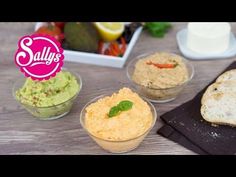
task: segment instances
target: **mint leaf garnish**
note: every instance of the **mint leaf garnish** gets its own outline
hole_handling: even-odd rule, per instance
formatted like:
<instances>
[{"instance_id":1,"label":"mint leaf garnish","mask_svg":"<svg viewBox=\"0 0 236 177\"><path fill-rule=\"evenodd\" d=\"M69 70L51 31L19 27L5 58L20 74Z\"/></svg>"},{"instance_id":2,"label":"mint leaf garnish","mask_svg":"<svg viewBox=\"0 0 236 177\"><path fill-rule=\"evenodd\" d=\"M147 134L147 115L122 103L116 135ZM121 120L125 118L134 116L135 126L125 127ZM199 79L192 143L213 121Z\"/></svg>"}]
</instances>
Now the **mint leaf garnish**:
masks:
<instances>
[{"instance_id":1,"label":"mint leaf garnish","mask_svg":"<svg viewBox=\"0 0 236 177\"><path fill-rule=\"evenodd\" d=\"M130 110L132 108L133 104L133 102L126 100L122 101L116 106L113 106L110 110L108 114L109 119L110 118L115 116L119 114L120 112Z\"/></svg>"},{"instance_id":2,"label":"mint leaf garnish","mask_svg":"<svg viewBox=\"0 0 236 177\"><path fill-rule=\"evenodd\" d=\"M122 101L117 105L121 111L126 111L132 108L133 104L131 101L125 100L123 101Z\"/></svg>"},{"instance_id":3,"label":"mint leaf garnish","mask_svg":"<svg viewBox=\"0 0 236 177\"><path fill-rule=\"evenodd\" d=\"M120 111L119 107L115 106L111 108L108 115L109 117L113 117L117 115L118 115L118 114Z\"/></svg>"}]
</instances>

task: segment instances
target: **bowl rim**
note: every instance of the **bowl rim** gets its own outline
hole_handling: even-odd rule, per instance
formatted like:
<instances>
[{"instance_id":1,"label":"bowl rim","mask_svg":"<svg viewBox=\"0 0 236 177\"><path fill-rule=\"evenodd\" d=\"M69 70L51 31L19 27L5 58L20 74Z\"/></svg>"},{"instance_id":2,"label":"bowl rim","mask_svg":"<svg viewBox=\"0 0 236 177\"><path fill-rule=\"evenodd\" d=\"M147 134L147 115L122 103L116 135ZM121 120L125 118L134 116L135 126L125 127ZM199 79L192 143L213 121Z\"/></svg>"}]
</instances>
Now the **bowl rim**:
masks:
<instances>
[{"instance_id":1,"label":"bowl rim","mask_svg":"<svg viewBox=\"0 0 236 177\"><path fill-rule=\"evenodd\" d=\"M158 116L157 112L153 104L147 99L139 95L149 106L152 111L151 111L153 115L153 120L151 126L144 132L140 135L136 136L136 137L124 140L110 140L104 139L100 137L94 135L90 132L89 131L84 124L82 120L83 118L83 113L85 113L85 109L91 104L98 100L107 96L111 96L110 92L109 94L103 94L95 97L86 103L83 107L80 113L80 123L83 129L91 136L95 138L103 141L117 143L122 142L126 142L131 141L137 139L141 137L150 131L154 126L157 120L157 116Z\"/></svg>"},{"instance_id":2,"label":"bowl rim","mask_svg":"<svg viewBox=\"0 0 236 177\"><path fill-rule=\"evenodd\" d=\"M165 90L172 89L176 88L181 87L186 84L192 80L195 74L195 70L193 64L188 60L182 56L177 54L173 52L167 52L163 51L157 52L158 51L153 51L151 52L147 52L139 55L135 57L127 64L126 69L126 75L129 81L134 85L140 86L148 89L155 90ZM153 54L155 54L156 53L167 53L173 55L175 55L181 57L187 67L187 65L191 68L191 72L190 75L187 80L182 83L179 85L174 86L165 88L157 88L145 86L137 83L132 80L130 73L129 75L129 71L131 67L131 66L135 65L137 61Z\"/></svg>"},{"instance_id":3,"label":"bowl rim","mask_svg":"<svg viewBox=\"0 0 236 177\"><path fill-rule=\"evenodd\" d=\"M12 94L15 99L16 100L23 105L28 106L34 108L50 108L62 105L76 98L79 94L82 88L83 82L81 77L80 74L74 72L69 70L68 69L63 67L61 71L67 71L71 73L72 75L76 77L77 83L79 80L79 88L77 92L69 99L61 103L54 105L50 106L46 106L42 107L36 106L31 105L20 102L16 97L16 93L15 95L16 90L15 88L18 83L23 81L24 79L24 83L28 78L23 78L21 77L17 79L13 85L12 90Z\"/></svg>"}]
</instances>

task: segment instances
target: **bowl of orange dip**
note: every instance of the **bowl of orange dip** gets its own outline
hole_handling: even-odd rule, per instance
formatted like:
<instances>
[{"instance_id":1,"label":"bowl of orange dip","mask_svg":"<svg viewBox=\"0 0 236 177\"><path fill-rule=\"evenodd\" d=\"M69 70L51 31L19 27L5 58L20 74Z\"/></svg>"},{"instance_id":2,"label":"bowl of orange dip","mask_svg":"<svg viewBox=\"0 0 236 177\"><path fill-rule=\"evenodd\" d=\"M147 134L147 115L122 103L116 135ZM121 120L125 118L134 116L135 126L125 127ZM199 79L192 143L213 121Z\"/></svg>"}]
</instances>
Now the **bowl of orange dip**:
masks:
<instances>
[{"instance_id":1,"label":"bowl of orange dip","mask_svg":"<svg viewBox=\"0 0 236 177\"><path fill-rule=\"evenodd\" d=\"M153 105L148 101L143 99L139 95L128 88L122 88L116 93L106 95L102 95L95 98L85 105L82 111L81 110L80 121L82 126L89 135L99 146L108 151L114 153L121 153L130 151L134 149L139 146L139 145L155 124L157 118L157 114L155 109Z\"/></svg>"}]
</instances>

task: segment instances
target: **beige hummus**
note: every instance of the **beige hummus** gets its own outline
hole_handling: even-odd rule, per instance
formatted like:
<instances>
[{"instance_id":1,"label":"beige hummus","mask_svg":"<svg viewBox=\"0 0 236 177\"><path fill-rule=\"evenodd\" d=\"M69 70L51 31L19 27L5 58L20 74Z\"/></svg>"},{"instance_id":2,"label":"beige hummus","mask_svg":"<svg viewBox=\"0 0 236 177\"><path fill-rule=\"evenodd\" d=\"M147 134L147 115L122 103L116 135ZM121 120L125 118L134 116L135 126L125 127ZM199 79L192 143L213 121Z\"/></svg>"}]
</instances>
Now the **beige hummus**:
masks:
<instances>
[{"instance_id":1,"label":"beige hummus","mask_svg":"<svg viewBox=\"0 0 236 177\"><path fill-rule=\"evenodd\" d=\"M96 102L91 104L86 108L85 119L85 126L88 131L94 136L100 138L104 140L113 141L123 141L132 139L144 134L151 127L153 123L153 115L149 106L146 102L135 93L128 88L123 88L117 93L112 94L114 95L104 97L100 99ZM112 117L108 117L109 110L123 100L128 100L134 103L130 110L122 112L116 116Z\"/></svg>"},{"instance_id":2,"label":"beige hummus","mask_svg":"<svg viewBox=\"0 0 236 177\"><path fill-rule=\"evenodd\" d=\"M141 59L136 63L134 71L132 78L134 82L141 85L149 88L153 88L162 89L174 87L183 83L188 79L189 75L185 64L180 56L168 53L156 53ZM175 66L172 68L159 68L153 65L146 64L149 62L161 64L172 64Z\"/></svg>"}]
</instances>

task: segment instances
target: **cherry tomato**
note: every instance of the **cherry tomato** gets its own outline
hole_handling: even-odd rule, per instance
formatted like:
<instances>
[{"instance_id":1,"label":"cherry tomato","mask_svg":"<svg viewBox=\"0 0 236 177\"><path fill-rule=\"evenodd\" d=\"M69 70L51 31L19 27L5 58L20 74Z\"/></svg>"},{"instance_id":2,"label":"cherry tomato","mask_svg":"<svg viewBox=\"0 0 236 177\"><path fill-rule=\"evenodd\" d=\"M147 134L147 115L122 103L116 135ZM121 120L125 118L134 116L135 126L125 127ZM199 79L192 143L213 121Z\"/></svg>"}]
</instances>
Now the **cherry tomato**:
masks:
<instances>
[{"instance_id":1,"label":"cherry tomato","mask_svg":"<svg viewBox=\"0 0 236 177\"><path fill-rule=\"evenodd\" d=\"M60 42L62 42L63 38L64 40L64 35L59 27L51 25L47 25L49 26L43 26L38 29L35 33L36 34L46 34L50 35L54 37Z\"/></svg>"},{"instance_id":2,"label":"cherry tomato","mask_svg":"<svg viewBox=\"0 0 236 177\"><path fill-rule=\"evenodd\" d=\"M51 22L51 24L58 27L63 31L64 31L65 22Z\"/></svg>"}]
</instances>

